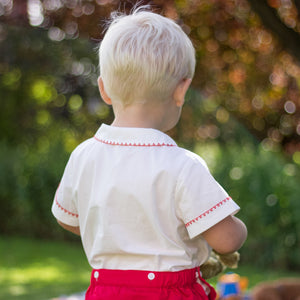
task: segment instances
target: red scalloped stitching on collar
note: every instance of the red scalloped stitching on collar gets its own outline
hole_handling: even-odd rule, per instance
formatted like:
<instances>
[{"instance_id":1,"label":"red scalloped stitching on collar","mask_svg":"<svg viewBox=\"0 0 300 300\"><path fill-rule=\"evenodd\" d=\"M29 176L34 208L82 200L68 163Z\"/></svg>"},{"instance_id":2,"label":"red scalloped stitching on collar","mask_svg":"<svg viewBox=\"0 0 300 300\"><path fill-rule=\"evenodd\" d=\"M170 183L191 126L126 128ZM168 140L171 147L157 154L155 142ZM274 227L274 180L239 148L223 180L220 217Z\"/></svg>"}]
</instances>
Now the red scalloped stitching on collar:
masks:
<instances>
[{"instance_id":1,"label":"red scalloped stitching on collar","mask_svg":"<svg viewBox=\"0 0 300 300\"><path fill-rule=\"evenodd\" d=\"M143 143L135 143L119 142L107 141L100 139L95 136L94 137L95 139L100 142L106 144L116 146L125 146L142 147L155 147L153 146L161 147L165 146L169 147L173 147L178 146L173 144L159 143L147 143L149 144Z\"/></svg>"}]
</instances>

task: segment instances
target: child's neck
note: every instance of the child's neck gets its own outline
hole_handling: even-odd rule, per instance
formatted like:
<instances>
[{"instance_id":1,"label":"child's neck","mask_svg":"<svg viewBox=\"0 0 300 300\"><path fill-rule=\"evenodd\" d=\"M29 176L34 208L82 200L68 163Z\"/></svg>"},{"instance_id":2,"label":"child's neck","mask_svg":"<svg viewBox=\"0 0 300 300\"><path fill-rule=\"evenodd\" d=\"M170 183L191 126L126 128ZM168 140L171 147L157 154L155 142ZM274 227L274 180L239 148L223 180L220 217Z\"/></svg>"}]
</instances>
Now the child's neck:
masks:
<instances>
[{"instance_id":1,"label":"child's neck","mask_svg":"<svg viewBox=\"0 0 300 300\"><path fill-rule=\"evenodd\" d=\"M129 106L120 108L114 107L115 118L111 126L122 127L150 128L156 129L162 131L167 131L168 129L166 128L167 118L165 111L160 105L149 105L141 104L137 103Z\"/></svg>"}]
</instances>

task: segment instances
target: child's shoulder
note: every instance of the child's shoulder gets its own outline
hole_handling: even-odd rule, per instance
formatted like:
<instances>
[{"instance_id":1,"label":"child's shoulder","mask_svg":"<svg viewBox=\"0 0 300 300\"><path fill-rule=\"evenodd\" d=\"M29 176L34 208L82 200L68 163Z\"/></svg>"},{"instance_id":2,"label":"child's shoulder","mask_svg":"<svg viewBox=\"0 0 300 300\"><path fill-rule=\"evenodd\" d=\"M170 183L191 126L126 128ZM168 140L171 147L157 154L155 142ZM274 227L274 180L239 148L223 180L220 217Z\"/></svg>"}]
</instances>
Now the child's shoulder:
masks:
<instances>
[{"instance_id":1,"label":"child's shoulder","mask_svg":"<svg viewBox=\"0 0 300 300\"><path fill-rule=\"evenodd\" d=\"M194 152L185 148L179 146L178 149L179 155L183 156L187 161L190 161L196 163L201 163L206 165L205 161L204 160L201 156Z\"/></svg>"},{"instance_id":2,"label":"child's shoulder","mask_svg":"<svg viewBox=\"0 0 300 300\"><path fill-rule=\"evenodd\" d=\"M186 149L182 147L175 147L178 149L174 150L177 152L178 158L180 160L187 166L191 166L189 167L195 166L202 167L206 169L208 169L207 165L205 161L201 156L190 150Z\"/></svg>"},{"instance_id":3,"label":"child's shoulder","mask_svg":"<svg viewBox=\"0 0 300 300\"><path fill-rule=\"evenodd\" d=\"M93 139L95 138L90 138L82 142L78 145L76 147L72 152L71 155L72 158L79 158L81 155L86 154L93 145L95 140Z\"/></svg>"}]
</instances>

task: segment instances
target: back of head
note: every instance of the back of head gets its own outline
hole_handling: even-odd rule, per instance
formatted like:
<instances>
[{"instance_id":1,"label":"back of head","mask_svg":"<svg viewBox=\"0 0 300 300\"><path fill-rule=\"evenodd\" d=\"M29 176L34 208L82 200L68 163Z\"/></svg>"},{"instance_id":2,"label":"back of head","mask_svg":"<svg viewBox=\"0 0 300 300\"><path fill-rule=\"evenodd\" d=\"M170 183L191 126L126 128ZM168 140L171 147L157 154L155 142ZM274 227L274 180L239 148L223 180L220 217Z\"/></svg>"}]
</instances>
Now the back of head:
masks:
<instances>
[{"instance_id":1,"label":"back of head","mask_svg":"<svg viewBox=\"0 0 300 300\"><path fill-rule=\"evenodd\" d=\"M194 48L190 40L180 27L173 21L160 15L141 9L137 9L130 15L115 15L107 31L101 44L99 52L100 66L100 71L104 84L106 92L113 102L120 102L125 106L133 102L144 102L150 100L162 100L171 97L177 84L183 79L192 78L194 73L195 65L195 53Z\"/></svg>"}]
</instances>

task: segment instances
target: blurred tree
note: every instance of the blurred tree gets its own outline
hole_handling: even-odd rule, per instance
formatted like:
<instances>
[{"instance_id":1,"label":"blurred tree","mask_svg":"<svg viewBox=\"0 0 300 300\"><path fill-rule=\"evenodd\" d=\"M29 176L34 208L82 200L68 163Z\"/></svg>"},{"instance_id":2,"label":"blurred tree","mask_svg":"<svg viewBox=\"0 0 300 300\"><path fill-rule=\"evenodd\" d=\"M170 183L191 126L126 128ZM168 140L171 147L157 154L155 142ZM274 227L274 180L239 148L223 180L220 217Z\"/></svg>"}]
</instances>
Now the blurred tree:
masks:
<instances>
[{"instance_id":1,"label":"blurred tree","mask_svg":"<svg viewBox=\"0 0 300 300\"><path fill-rule=\"evenodd\" d=\"M247 1L192 1L187 6L187 1L176 1L182 20L194 42L197 52L197 67L196 76L193 84L203 94L204 98L213 100L219 105L210 112L217 119L217 123L226 123L228 114L233 115L249 129L267 147L273 149L283 146L286 151L292 154L299 151L300 142L299 135L300 106L299 79L300 72L299 63L296 59L283 50L283 44L274 37L273 33L264 28L259 18L251 9ZM297 39L290 42L296 44L299 37L299 33L295 31ZM295 19L295 29L299 28L299 22Z\"/></svg>"},{"instance_id":2,"label":"blurred tree","mask_svg":"<svg viewBox=\"0 0 300 300\"><path fill-rule=\"evenodd\" d=\"M191 103L186 106L183 118L187 121L172 133L190 144L204 139L221 136L220 128L225 126L231 115L237 118L267 147L274 149L282 146L289 154L300 153L300 99L299 84L300 70L299 63L300 43L299 1L285 0L240 0L220 1L197 0L191 1L179 0L175 1L171 0L165 1L158 0L154 1L139 1L140 4L152 3L155 11L177 20L193 39L197 52L197 69L192 86L199 91L203 101L215 102L205 112L211 116L204 117L205 121L199 120L190 107L195 105ZM51 40L59 42L65 40L75 39L79 36L87 38L94 42L101 40L105 23L111 11L117 9L129 11L137 1L93 0L59 0L55 1L43 0L13 1L0 1L0 21L4 24L12 24L25 27L30 25L46 29ZM213 135L208 132L215 131Z\"/></svg>"},{"instance_id":3,"label":"blurred tree","mask_svg":"<svg viewBox=\"0 0 300 300\"><path fill-rule=\"evenodd\" d=\"M295 56L298 61L300 61L300 44L299 27L300 2L299 0L295 0L294 3L291 1L287 1L271 0L267 1L255 0L249 0L249 2L254 11L259 15L264 25L274 33L279 39L283 47L294 56Z\"/></svg>"}]
</instances>

